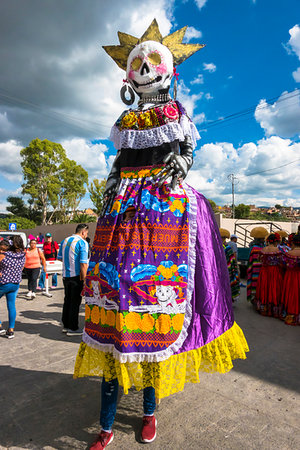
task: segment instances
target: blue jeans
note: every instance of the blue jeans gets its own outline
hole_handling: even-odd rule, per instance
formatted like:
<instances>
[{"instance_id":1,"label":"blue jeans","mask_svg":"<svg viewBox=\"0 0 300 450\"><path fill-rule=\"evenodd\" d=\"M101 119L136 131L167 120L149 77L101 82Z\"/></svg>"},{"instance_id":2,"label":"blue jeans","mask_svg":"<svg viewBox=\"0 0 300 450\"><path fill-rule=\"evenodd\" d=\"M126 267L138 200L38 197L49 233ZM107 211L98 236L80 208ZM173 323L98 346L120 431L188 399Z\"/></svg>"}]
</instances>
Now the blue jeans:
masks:
<instances>
[{"instance_id":1,"label":"blue jeans","mask_svg":"<svg viewBox=\"0 0 300 450\"><path fill-rule=\"evenodd\" d=\"M100 423L101 427L106 431L111 430L115 417L116 413L118 394L118 388L119 386L118 379L114 379L108 382L107 383L103 377L101 389L101 400ZM143 400L144 415L153 415L156 407L155 394L155 389L152 387L148 387L143 390L144 395Z\"/></svg>"},{"instance_id":2,"label":"blue jeans","mask_svg":"<svg viewBox=\"0 0 300 450\"><path fill-rule=\"evenodd\" d=\"M16 316L16 310L15 303L19 287L19 283L9 283L5 284L0 284L0 298L4 295L6 295L7 307L8 311L9 323L9 328L10 328L14 329ZM0 323L1 325L1 320Z\"/></svg>"},{"instance_id":3,"label":"blue jeans","mask_svg":"<svg viewBox=\"0 0 300 450\"><path fill-rule=\"evenodd\" d=\"M42 289L44 289L45 285L45 283L46 275L43 266L41 272L39 281L38 286ZM57 273L53 273L52 276L52 285L53 287L57 287Z\"/></svg>"}]
</instances>

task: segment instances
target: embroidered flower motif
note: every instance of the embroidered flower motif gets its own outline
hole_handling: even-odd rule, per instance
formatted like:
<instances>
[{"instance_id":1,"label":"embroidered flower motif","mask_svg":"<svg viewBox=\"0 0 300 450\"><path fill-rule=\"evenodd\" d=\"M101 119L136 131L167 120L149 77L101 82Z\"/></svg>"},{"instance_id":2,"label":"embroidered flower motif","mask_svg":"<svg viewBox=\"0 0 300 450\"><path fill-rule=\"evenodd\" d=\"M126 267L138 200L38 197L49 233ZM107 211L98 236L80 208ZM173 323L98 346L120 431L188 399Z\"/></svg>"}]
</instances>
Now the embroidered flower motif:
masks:
<instances>
[{"instance_id":1,"label":"embroidered flower motif","mask_svg":"<svg viewBox=\"0 0 300 450\"><path fill-rule=\"evenodd\" d=\"M170 332L171 324L171 318L170 316L165 314L161 314L156 321L155 326L156 331L159 333L163 334L167 334Z\"/></svg>"},{"instance_id":2,"label":"embroidered flower motif","mask_svg":"<svg viewBox=\"0 0 300 450\"><path fill-rule=\"evenodd\" d=\"M141 113L138 118L138 122L139 126L141 129L145 128L149 128L153 126L152 120L151 116L150 111L146 111L146 112Z\"/></svg>"},{"instance_id":3,"label":"embroidered flower motif","mask_svg":"<svg viewBox=\"0 0 300 450\"><path fill-rule=\"evenodd\" d=\"M133 111L128 114L125 115L122 120L122 126L126 128L128 128L132 126L137 122L137 117L136 115Z\"/></svg>"},{"instance_id":4,"label":"embroidered flower motif","mask_svg":"<svg viewBox=\"0 0 300 450\"><path fill-rule=\"evenodd\" d=\"M115 325L116 317L114 312L110 310L108 310L106 316L106 324L114 327Z\"/></svg>"},{"instance_id":5,"label":"embroidered flower motif","mask_svg":"<svg viewBox=\"0 0 300 450\"><path fill-rule=\"evenodd\" d=\"M169 104L165 106L164 105L163 111L164 115L169 118L173 120L174 120L178 119L179 115L178 111L173 105Z\"/></svg>"},{"instance_id":6,"label":"embroidered flower motif","mask_svg":"<svg viewBox=\"0 0 300 450\"><path fill-rule=\"evenodd\" d=\"M170 207L170 211L174 213L177 209L181 214L183 214L185 210L184 203L179 199L174 199L171 204Z\"/></svg>"},{"instance_id":7,"label":"embroidered flower motif","mask_svg":"<svg viewBox=\"0 0 300 450\"><path fill-rule=\"evenodd\" d=\"M90 318L91 314L91 310L89 306L89 305L86 304L85 307L85 320L91 319Z\"/></svg>"},{"instance_id":8,"label":"embroidered flower motif","mask_svg":"<svg viewBox=\"0 0 300 450\"><path fill-rule=\"evenodd\" d=\"M103 308L101 308L100 314L101 324L104 325L106 324L106 310Z\"/></svg>"},{"instance_id":9,"label":"embroidered flower motif","mask_svg":"<svg viewBox=\"0 0 300 450\"><path fill-rule=\"evenodd\" d=\"M122 313L117 313L116 320L116 327L117 331L121 332L122 330L123 332L124 322L124 318Z\"/></svg>"},{"instance_id":10,"label":"embroidered flower motif","mask_svg":"<svg viewBox=\"0 0 300 450\"><path fill-rule=\"evenodd\" d=\"M138 172L138 177L140 178L148 176L150 176L150 170L148 169L143 169Z\"/></svg>"},{"instance_id":11,"label":"embroidered flower motif","mask_svg":"<svg viewBox=\"0 0 300 450\"><path fill-rule=\"evenodd\" d=\"M125 316L125 323L126 327L130 330L134 330L141 329L141 317L138 313L134 312L131 312Z\"/></svg>"},{"instance_id":12,"label":"embroidered flower motif","mask_svg":"<svg viewBox=\"0 0 300 450\"><path fill-rule=\"evenodd\" d=\"M148 314L144 314L141 320L141 330L145 332L150 332L153 328L155 323L155 319L150 315Z\"/></svg>"},{"instance_id":13,"label":"embroidered flower motif","mask_svg":"<svg viewBox=\"0 0 300 450\"><path fill-rule=\"evenodd\" d=\"M176 314L172 319L172 323L173 329L177 331L181 331L183 325L184 319L184 314Z\"/></svg>"},{"instance_id":14,"label":"embroidered flower motif","mask_svg":"<svg viewBox=\"0 0 300 450\"><path fill-rule=\"evenodd\" d=\"M91 313L91 320L94 324L98 324L100 319L100 316L99 307L95 305L96 306L93 306Z\"/></svg>"}]
</instances>

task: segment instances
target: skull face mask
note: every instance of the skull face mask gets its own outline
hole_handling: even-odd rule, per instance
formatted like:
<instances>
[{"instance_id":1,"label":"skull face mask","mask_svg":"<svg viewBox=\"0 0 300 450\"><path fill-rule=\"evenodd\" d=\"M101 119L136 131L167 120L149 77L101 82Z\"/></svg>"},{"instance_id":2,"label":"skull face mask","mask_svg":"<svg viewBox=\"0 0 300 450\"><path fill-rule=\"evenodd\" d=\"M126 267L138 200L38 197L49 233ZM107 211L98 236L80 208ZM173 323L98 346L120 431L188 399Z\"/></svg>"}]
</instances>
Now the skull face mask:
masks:
<instances>
[{"instance_id":1,"label":"skull face mask","mask_svg":"<svg viewBox=\"0 0 300 450\"><path fill-rule=\"evenodd\" d=\"M158 42L152 41L145 41L135 47L129 55L127 63L127 78L133 88L138 95L147 94L167 93L169 89L173 73L173 58L172 54L168 48Z\"/></svg>"}]
</instances>

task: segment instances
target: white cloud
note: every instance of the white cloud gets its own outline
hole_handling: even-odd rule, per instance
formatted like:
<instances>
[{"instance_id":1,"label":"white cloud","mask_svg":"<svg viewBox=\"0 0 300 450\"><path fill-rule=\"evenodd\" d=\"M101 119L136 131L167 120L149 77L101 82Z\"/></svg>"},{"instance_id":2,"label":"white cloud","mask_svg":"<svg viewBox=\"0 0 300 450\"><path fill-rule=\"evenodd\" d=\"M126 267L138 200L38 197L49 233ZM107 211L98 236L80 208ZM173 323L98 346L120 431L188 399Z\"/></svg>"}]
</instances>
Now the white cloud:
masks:
<instances>
[{"instance_id":1,"label":"white cloud","mask_svg":"<svg viewBox=\"0 0 300 450\"><path fill-rule=\"evenodd\" d=\"M202 36L202 32L191 26L192 27L188 27L185 34L184 41L182 42L189 42L191 39L196 38L201 38Z\"/></svg>"},{"instance_id":2,"label":"white cloud","mask_svg":"<svg viewBox=\"0 0 300 450\"><path fill-rule=\"evenodd\" d=\"M183 80L180 80L178 87L178 96L177 94L178 99L184 106L187 111L188 115L191 117L193 117L194 110L196 106L198 101L202 98L203 94L202 92L198 94L191 94L191 90L185 85Z\"/></svg>"},{"instance_id":3,"label":"white cloud","mask_svg":"<svg viewBox=\"0 0 300 450\"><path fill-rule=\"evenodd\" d=\"M207 197L213 199L217 204L222 205L231 203L231 185L227 176L233 172L238 178L239 182L236 187L236 203L263 205L273 205L277 203L294 206L300 206L297 199L298 179L300 179L300 165L299 161L287 166L270 171L269 170L298 159L300 155L300 143L294 143L288 139L283 139L275 135L261 140L256 143L251 142L236 149L230 142L204 144L195 154L194 164L188 175L187 181ZM249 175L268 170L268 171L257 175Z\"/></svg>"},{"instance_id":4,"label":"white cloud","mask_svg":"<svg viewBox=\"0 0 300 450\"><path fill-rule=\"evenodd\" d=\"M291 52L296 54L299 60L300 60L300 25L296 25L288 31L291 37L286 46L287 50ZM295 71L293 72L293 76L296 82L300 82L300 67Z\"/></svg>"},{"instance_id":5,"label":"white cloud","mask_svg":"<svg viewBox=\"0 0 300 450\"><path fill-rule=\"evenodd\" d=\"M214 98L210 93L206 93L205 95L205 99L210 100Z\"/></svg>"},{"instance_id":6,"label":"white cloud","mask_svg":"<svg viewBox=\"0 0 300 450\"><path fill-rule=\"evenodd\" d=\"M199 124L203 123L206 119L206 117L204 113L199 113L201 114L197 114L193 117L193 121L195 124Z\"/></svg>"},{"instance_id":7,"label":"white cloud","mask_svg":"<svg viewBox=\"0 0 300 450\"><path fill-rule=\"evenodd\" d=\"M278 100L272 104L268 104L263 98L255 109L255 117L265 131L267 136L274 135L278 135L282 137L292 137L300 134L300 97L299 95L300 91L296 89L296 90L290 93L286 91L282 93Z\"/></svg>"},{"instance_id":8,"label":"white cloud","mask_svg":"<svg viewBox=\"0 0 300 450\"><path fill-rule=\"evenodd\" d=\"M90 181L94 178L102 179L108 175L108 167L105 155L108 149L104 144L100 143L93 144L81 138L72 138L74 139L62 141L61 144L66 151L68 158L74 160L84 168L88 172Z\"/></svg>"},{"instance_id":9,"label":"white cloud","mask_svg":"<svg viewBox=\"0 0 300 450\"><path fill-rule=\"evenodd\" d=\"M20 164L21 160L20 151L23 147L16 140L11 140L6 142L0 143L0 174L6 179L13 182L16 181L21 181L22 177L21 167Z\"/></svg>"},{"instance_id":10,"label":"white cloud","mask_svg":"<svg viewBox=\"0 0 300 450\"><path fill-rule=\"evenodd\" d=\"M195 0L195 2L197 6L199 9L200 10L204 7L207 2L207 0Z\"/></svg>"},{"instance_id":11,"label":"white cloud","mask_svg":"<svg viewBox=\"0 0 300 450\"><path fill-rule=\"evenodd\" d=\"M204 84L204 79L203 74L198 74L197 77L190 82L191 85L198 84Z\"/></svg>"},{"instance_id":12,"label":"white cloud","mask_svg":"<svg viewBox=\"0 0 300 450\"><path fill-rule=\"evenodd\" d=\"M215 64L213 63L203 63L204 70L209 71L209 73L211 73L215 72L217 68Z\"/></svg>"}]
</instances>

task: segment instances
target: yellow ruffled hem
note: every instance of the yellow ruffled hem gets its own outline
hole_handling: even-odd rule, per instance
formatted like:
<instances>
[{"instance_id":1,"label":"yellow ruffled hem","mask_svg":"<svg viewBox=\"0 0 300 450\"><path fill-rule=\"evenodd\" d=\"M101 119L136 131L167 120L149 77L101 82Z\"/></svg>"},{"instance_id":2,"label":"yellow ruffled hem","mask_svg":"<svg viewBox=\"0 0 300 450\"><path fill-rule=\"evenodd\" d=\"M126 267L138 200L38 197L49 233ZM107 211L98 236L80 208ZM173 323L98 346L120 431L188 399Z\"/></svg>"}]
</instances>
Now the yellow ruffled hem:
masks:
<instances>
[{"instance_id":1,"label":"yellow ruffled hem","mask_svg":"<svg viewBox=\"0 0 300 450\"><path fill-rule=\"evenodd\" d=\"M104 377L107 382L117 377L120 384L124 388L124 393L127 394L129 389L133 386L138 390L151 386L155 388L155 394L157 399L163 398L175 393L183 390L186 382L199 383L199 371L225 373L231 370L233 366L232 359L246 359L245 352L250 351L243 333L235 321L232 327L216 339L201 348L172 356L167 360L159 362L142 362L120 363L111 353L107 353L93 348L82 342L80 346L76 360L74 372L74 378L89 376L97 376Z\"/></svg>"}]
</instances>

